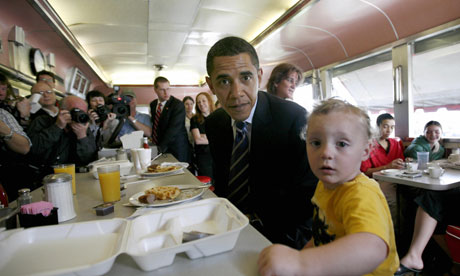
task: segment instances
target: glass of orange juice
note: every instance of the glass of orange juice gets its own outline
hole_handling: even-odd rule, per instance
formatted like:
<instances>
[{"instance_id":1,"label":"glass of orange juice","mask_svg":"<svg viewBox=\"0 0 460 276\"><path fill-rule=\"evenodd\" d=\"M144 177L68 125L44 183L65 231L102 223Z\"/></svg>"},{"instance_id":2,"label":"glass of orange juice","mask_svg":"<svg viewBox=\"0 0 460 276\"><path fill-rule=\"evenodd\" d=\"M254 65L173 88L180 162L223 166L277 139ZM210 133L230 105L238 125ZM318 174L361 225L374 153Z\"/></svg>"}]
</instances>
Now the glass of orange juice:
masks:
<instances>
[{"instance_id":1,"label":"glass of orange juice","mask_svg":"<svg viewBox=\"0 0 460 276\"><path fill-rule=\"evenodd\" d=\"M100 184L103 200L105 202L112 202L119 201L121 197L120 196L120 165L106 165L104 166L97 167L97 170Z\"/></svg>"},{"instance_id":2,"label":"glass of orange juice","mask_svg":"<svg viewBox=\"0 0 460 276\"><path fill-rule=\"evenodd\" d=\"M72 177L72 192L75 196L76 192L76 188L75 169L75 164L62 164L58 165L54 165L53 167L54 169L54 173L67 173L71 175Z\"/></svg>"}]
</instances>

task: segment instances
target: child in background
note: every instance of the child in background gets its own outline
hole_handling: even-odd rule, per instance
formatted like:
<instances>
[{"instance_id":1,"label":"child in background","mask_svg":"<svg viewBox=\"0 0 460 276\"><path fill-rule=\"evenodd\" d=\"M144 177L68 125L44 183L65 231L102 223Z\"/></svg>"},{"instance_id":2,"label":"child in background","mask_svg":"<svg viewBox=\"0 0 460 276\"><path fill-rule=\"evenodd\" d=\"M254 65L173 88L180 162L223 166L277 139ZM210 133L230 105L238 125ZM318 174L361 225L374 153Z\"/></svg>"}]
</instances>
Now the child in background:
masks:
<instances>
[{"instance_id":1,"label":"child in background","mask_svg":"<svg viewBox=\"0 0 460 276\"><path fill-rule=\"evenodd\" d=\"M278 244L272 245L262 250L258 262L260 275L393 275L399 265L391 216L385 199L377 183L360 172L361 162L367 159L371 148L371 130L369 117L361 109L337 99L330 99L316 107L309 119L307 131L307 152L310 165L314 173L320 180L312 200L315 209L313 220L313 239L300 251Z\"/></svg>"}]
</instances>

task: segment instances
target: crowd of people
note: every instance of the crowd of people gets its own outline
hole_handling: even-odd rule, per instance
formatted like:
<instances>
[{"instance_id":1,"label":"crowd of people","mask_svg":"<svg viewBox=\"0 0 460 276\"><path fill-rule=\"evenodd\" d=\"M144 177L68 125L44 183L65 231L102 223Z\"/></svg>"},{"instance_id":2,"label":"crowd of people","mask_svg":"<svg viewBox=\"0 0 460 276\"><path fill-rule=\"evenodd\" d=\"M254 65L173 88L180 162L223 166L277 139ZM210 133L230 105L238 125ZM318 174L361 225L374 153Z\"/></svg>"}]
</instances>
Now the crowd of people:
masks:
<instances>
[{"instance_id":1,"label":"crowd of people","mask_svg":"<svg viewBox=\"0 0 460 276\"><path fill-rule=\"evenodd\" d=\"M108 97L96 90L88 92L85 100L75 96L65 96L58 104L55 92L55 78L53 73L44 71L38 73L29 98L15 97L7 79L0 73L0 177L10 199L14 199L19 188L37 188L44 175L52 173L52 165L70 163L83 166L96 159L100 148L120 146L120 136L139 130L157 146L159 152L172 154L177 160L190 163L196 175L210 176L217 195L228 199L248 216L251 224L274 243L261 252L258 262L260 275L334 275L338 273L346 275L402 275L408 272L418 272L423 268L422 253L432 235L442 233L448 223L460 223L455 213L459 188L448 192L420 191L415 200L418 206L412 243L407 254L399 261L394 230L396 187L391 183L377 182L371 178L373 173L388 169L403 169L407 158L417 159L417 152L429 152L430 161L445 157L445 150L441 143L442 128L439 122L431 121L426 124L424 134L414 140L405 150L401 140L392 137L396 122L392 115L386 113L377 117L378 137L374 137L369 117L362 109L337 99L329 99L318 105L309 116L304 108L292 101L295 89L302 82L302 71L295 65L283 63L274 68L268 82L267 92L258 90L263 75L255 49L246 41L237 37L227 37L213 44L206 58L207 84L217 99L216 103L209 92L201 92L194 99L188 95L181 101L170 94L170 81L162 76L154 80L153 89L158 98L150 103L150 115L137 112L137 95L129 89Z\"/></svg>"}]
</instances>

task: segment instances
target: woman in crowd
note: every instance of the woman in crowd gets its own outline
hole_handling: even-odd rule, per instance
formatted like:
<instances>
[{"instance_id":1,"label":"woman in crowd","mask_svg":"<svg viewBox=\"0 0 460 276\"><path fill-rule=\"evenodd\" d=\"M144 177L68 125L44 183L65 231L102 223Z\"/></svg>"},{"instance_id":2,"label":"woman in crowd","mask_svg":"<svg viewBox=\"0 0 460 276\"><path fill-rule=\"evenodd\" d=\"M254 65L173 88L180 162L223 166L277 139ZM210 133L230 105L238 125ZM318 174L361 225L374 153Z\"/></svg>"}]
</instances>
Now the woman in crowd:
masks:
<instances>
[{"instance_id":1,"label":"woman in crowd","mask_svg":"<svg viewBox=\"0 0 460 276\"><path fill-rule=\"evenodd\" d=\"M190 124L190 128L194 141L195 147L194 145L195 158L196 166L198 171L198 175L208 176L213 178L212 169L212 159L209 147L209 143L207 137L205 133L205 119L210 113L214 111L214 105L210 94L206 92L202 92L197 95L196 100L196 115L192 117Z\"/></svg>"},{"instance_id":2,"label":"woman in crowd","mask_svg":"<svg viewBox=\"0 0 460 276\"><path fill-rule=\"evenodd\" d=\"M116 118L116 114L112 113L105 104L105 95L99 91L95 90L87 92L86 99L89 107L88 112L90 119L90 123L89 127L91 131L96 139L96 145L100 148L107 146L109 146L109 141L113 133L116 129L119 122Z\"/></svg>"},{"instance_id":3,"label":"woman in crowd","mask_svg":"<svg viewBox=\"0 0 460 276\"><path fill-rule=\"evenodd\" d=\"M267 85L267 89L268 93L272 94L285 99L293 100L293 95L296 88L301 82L302 78L302 72L296 65L285 63L283 63L276 66L273 70L271 74Z\"/></svg>"},{"instance_id":4,"label":"woman in crowd","mask_svg":"<svg viewBox=\"0 0 460 276\"><path fill-rule=\"evenodd\" d=\"M436 160L444 158L445 148L439 143L441 139L442 131L442 127L440 123L436 121L429 121L424 128L424 135L421 135L414 140L406 149L404 152L404 156L412 158L417 159L417 152L429 152L429 160Z\"/></svg>"},{"instance_id":5,"label":"woman in crowd","mask_svg":"<svg viewBox=\"0 0 460 276\"><path fill-rule=\"evenodd\" d=\"M194 105L195 103L192 97L188 96L184 97L182 101L183 101L186 113L185 121L185 125L187 132L190 145L194 146L193 145L193 137L190 130L190 121L194 114L193 111Z\"/></svg>"}]
</instances>

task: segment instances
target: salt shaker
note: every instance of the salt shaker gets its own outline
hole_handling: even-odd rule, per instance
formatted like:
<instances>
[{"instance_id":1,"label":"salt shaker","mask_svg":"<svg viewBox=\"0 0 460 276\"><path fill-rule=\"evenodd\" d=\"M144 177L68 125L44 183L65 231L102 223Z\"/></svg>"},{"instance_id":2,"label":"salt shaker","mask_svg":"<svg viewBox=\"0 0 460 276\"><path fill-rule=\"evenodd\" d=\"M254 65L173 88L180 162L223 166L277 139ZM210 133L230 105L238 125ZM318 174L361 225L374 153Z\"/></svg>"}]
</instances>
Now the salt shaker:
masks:
<instances>
[{"instance_id":1,"label":"salt shaker","mask_svg":"<svg viewBox=\"0 0 460 276\"><path fill-rule=\"evenodd\" d=\"M72 175L65 173L58 173L45 176L43 182L45 189L45 193L46 201L53 203L53 206L58 208L58 221L60 222L70 220L76 216L73 203L73 197L71 184L72 180Z\"/></svg>"},{"instance_id":2,"label":"salt shaker","mask_svg":"<svg viewBox=\"0 0 460 276\"><path fill-rule=\"evenodd\" d=\"M18 195L17 203L18 207L28 204L32 202L32 195L29 193L31 192L29 188L24 188L17 191L19 196Z\"/></svg>"},{"instance_id":3,"label":"salt shaker","mask_svg":"<svg viewBox=\"0 0 460 276\"><path fill-rule=\"evenodd\" d=\"M123 149L119 149L118 148L117 153L116 159L119 160L128 160L127 154L125 150Z\"/></svg>"}]
</instances>

